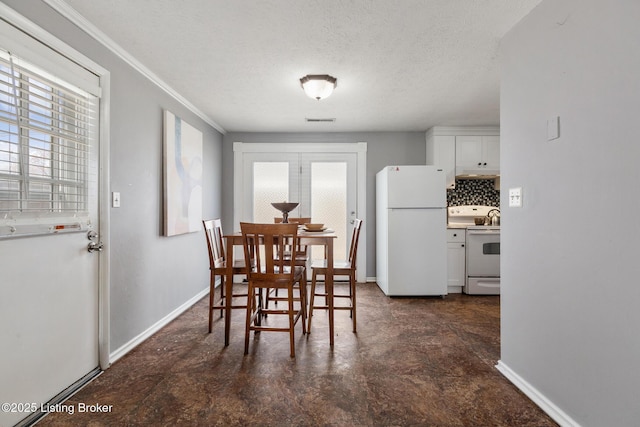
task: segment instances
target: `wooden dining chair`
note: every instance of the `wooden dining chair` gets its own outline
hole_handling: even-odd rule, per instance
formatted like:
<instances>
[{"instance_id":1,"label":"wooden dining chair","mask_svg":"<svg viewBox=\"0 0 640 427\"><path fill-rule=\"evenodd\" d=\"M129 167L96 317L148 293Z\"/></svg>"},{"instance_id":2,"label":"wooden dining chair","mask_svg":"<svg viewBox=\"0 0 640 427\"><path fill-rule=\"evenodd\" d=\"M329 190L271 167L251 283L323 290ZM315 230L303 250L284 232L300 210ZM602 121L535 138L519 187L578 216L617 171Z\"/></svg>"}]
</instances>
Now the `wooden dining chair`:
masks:
<instances>
[{"instance_id":1,"label":"wooden dining chair","mask_svg":"<svg viewBox=\"0 0 640 427\"><path fill-rule=\"evenodd\" d=\"M295 249L296 265L302 266L306 267L309 259L307 246L298 244ZM288 220L289 223L295 223L299 225L307 224L311 222L311 217L289 217ZM282 223L283 220L282 217L274 217L274 223ZM286 254L288 257L294 251L288 251Z\"/></svg>"},{"instance_id":2,"label":"wooden dining chair","mask_svg":"<svg viewBox=\"0 0 640 427\"><path fill-rule=\"evenodd\" d=\"M294 328L299 319L302 318L302 332L306 335L306 277L304 267L296 266L294 257L284 257L288 242L296 246L298 240L297 233L298 224L264 224L240 223L241 228L245 260L245 264L253 266L247 271L248 283L248 294L254 296L249 298L246 313L245 338L245 354L248 354L250 332L268 331L283 332L288 332L290 340L290 356L295 358L295 339ZM269 309L266 305L263 307L256 295L262 295L262 290L281 289L286 292L287 309ZM278 327L272 318L263 318L266 314L284 315L288 316L288 327ZM273 323L272 327L265 322ZM298 296L294 295L297 290Z\"/></svg>"},{"instance_id":3,"label":"wooden dining chair","mask_svg":"<svg viewBox=\"0 0 640 427\"><path fill-rule=\"evenodd\" d=\"M202 221L206 236L210 265L210 284L209 307L209 319L208 332L212 333L213 311L219 308L220 312L220 317L223 317L226 302L225 297L225 283L228 265L227 265L225 245L224 244L222 227L220 219L211 219ZM246 271L244 259L231 260L232 266L233 274L246 274ZM246 303L247 293L233 293L233 284L232 287L232 298L242 298L243 303L239 305L235 304L231 305L231 309L246 309ZM221 276L220 287L220 299L216 304L215 299L215 284L216 276Z\"/></svg>"},{"instance_id":4,"label":"wooden dining chair","mask_svg":"<svg viewBox=\"0 0 640 427\"><path fill-rule=\"evenodd\" d=\"M348 306L334 304L334 310L349 310L352 320L353 332L356 332L356 263L358 244L362 224L363 220L355 219L351 240L348 260L344 261L334 261L334 276L348 276L349 280L348 293L335 294L335 280L334 283L334 302L336 298L348 299ZM314 309L328 309L328 294L326 288L321 292L316 289L316 285L318 276L326 276L327 271L326 260L312 261L311 267L312 271L312 281L309 299L308 326L307 330L311 332L311 323ZM315 305L315 296L323 297L325 305Z\"/></svg>"},{"instance_id":5,"label":"wooden dining chair","mask_svg":"<svg viewBox=\"0 0 640 427\"><path fill-rule=\"evenodd\" d=\"M295 253L295 262L297 266L307 267L309 261L308 246L297 244L294 251L290 244L285 252L285 257L290 257L292 253ZM269 301L273 301L277 306L277 302L287 298L278 297L278 289L277 289L266 292L265 303L268 308ZM294 223L301 225L311 222L311 217L288 217L288 223ZM274 217L274 223L278 224L282 223L283 219L282 217Z\"/></svg>"}]
</instances>

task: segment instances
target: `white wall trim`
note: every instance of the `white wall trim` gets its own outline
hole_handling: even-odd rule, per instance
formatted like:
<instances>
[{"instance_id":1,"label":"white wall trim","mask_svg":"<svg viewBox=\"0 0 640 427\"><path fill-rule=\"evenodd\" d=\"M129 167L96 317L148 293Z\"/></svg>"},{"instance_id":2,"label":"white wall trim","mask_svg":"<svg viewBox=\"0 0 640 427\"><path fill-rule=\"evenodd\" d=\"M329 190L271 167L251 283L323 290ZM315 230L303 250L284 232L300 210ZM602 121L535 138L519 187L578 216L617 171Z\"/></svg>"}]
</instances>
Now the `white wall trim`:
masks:
<instances>
[{"instance_id":1,"label":"white wall trim","mask_svg":"<svg viewBox=\"0 0 640 427\"><path fill-rule=\"evenodd\" d=\"M567 414L558 407L538 390L520 376L503 362L499 360L496 367L502 374L537 405L555 421L561 426L566 427L580 427L580 425Z\"/></svg>"},{"instance_id":2,"label":"white wall trim","mask_svg":"<svg viewBox=\"0 0 640 427\"><path fill-rule=\"evenodd\" d=\"M201 291L161 319L150 327L116 350L110 355L111 364L115 362L161 329L179 316L199 301L209 293L209 286Z\"/></svg>"},{"instance_id":3,"label":"white wall trim","mask_svg":"<svg viewBox=\"0 0 640 427\"><path fill-rule=\"evenodd\" d=\"M100 100L100 106L99 163L99 238L108 250L100 252L99 267L99 288L98 292L99 304L98 308L99 324L98 338L99 342L99 364L101 369L106 370L110 365L110 316L111 308L110 304L111 264L111 236L110 232L111 218L110 157L110 128L111 120L110 113L111 109L110 100L110 73L105 71L100 77L100 85L102 92Z\"/></svg>"},{"instance_id":4,"label":"white wall trim","mask_svg":"<svg viewBox=\"0 0 640 427\"><path fill-rule=\"evenodd\" d=\"M123 48L96 27L63 0L42 0L53 9L96 40L116 55L157 86L222 134L227 133L223 128L203 112L172 88L155 74L131 55Z\"/></svg>"},{"instance_id":5,"label":"white wall trim","mask_svg":"<svg viewBox=\"0 0 640 427\"><path fill-rule=\"evenodd\" d=\"M233 147L233 152L244 152L249 153L260 152L269 153L273 152L312 153L335 153L354 152L361 153L367 151L367 142L347 143L258 143L252 143L234 142Z\"/></svg>"}]
</instances>

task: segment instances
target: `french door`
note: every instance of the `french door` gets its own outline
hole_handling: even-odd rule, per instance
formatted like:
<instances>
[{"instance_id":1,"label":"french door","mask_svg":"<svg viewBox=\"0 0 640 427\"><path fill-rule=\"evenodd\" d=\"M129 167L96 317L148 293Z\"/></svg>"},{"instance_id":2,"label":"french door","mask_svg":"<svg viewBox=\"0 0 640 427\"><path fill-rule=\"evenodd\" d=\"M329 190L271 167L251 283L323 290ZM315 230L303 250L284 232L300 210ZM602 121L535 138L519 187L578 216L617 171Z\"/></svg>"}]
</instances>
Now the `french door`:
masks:
<instances>
[{"instance_id":1,"label":"french door","mask_svg":"<svg viewBox=\"0 0 640 427\"><path fill-rule=\"evenodd\" d=\"M356 155L351 153L252 153L244 157L245 209L244 216L254 222L273 223L274 217L283 215L270 204L274 202L286 201L299 203L298 207L288 214L292 217L310 217L314 223L321 223L335 231L338 236L334 250L336 259L346 259L348 245L350 241L350 224L355 219L356 207ZM312 248L312 259L322 258L323 254L315 250L321 248Z\"/></svg>"},{"instance_id":2,"label":"french door","mask_svg":"<svg viewBox=\"0 0 640 427\"><path fill-rule=\"evenodd\" d=\"M283 214L271 205L272 202L299 202L298 207L289 213L289 217L311 217L313 223L323 223L327 227L335 231L338 237L335 243L334 252L335 259L347 259L353 221L358 215L358 169L359 163L358 154L353 152L285 152L251 151L243 153L241 164L241 179L242 183L236 196L240 199L239 208L235 215L239 221L245 221L270 223ZM322 259L324 254L321 248L312 248L311 259ZM253 144L267 147L271 144ZM361 279L364 280L364 266Z\"/></svg>"}]
</instances>

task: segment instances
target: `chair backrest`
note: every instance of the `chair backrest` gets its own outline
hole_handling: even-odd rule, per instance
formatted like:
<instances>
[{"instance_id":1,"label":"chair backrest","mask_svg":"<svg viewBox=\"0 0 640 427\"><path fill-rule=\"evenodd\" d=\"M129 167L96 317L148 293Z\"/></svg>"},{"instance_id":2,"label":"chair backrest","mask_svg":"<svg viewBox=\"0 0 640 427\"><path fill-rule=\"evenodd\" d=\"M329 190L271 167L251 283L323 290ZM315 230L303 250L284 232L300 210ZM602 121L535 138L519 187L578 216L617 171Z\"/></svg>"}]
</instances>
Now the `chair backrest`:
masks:
<instances>
[{"instance_id":1,"label":"chair backrest","mask_svg":"<svg viewBox=\"0 0 640 427\"><path fill-rule=\"evenodd\" d=\"M288 219L288 223L293 223L302 224L311 223L311 217L289 217ZM274 223L282 223L283 219L282 217L274 217Z\"/></svg>"},{"instance_id":2,"label":"chair backrest","mask_svg":"<svg viewBox=\"0 0 640 427\"><path fill-rule=\"evenodd\" d=\"M225 252L221 220L217 219L204 220L202 221L205 232L209 254L210 266L211 269L223 266L225 261Z\"/></svg>"},{"instance_id":3,"label":"chair backrest","mask_svg":"<svg viewBox=\"0 0 640 427\"><path fill-rule=\"evenodd\" d=\"M288 217L288 223L292 223L301 224L311 223L311 217ZM301 256L306 256L308 249L306 245L302 245L298 244L297 246L289 245L289 249L290 251L293 247L297 248L295 250L296 255ZM282 217L274 217L274 223L278 224L282 223L283 219Z\"/></svg>"},{"instance_id":4,"label":"chair backrest","mask_svg":"<svg viewBox=\"0 0 640 427\"><path fill-rule=\"evenodd\" d=\"M349 261L353 269L355 269L356 265L357 250L361 227L363 221L359 219L354 219L354 226L350 245L349 256Z\"/></svg>"},{"instance_id":5,"label":"chair backrest","mask_svg":"<svg viewBox=\"0 0 640 427\"><path fill-rule=\"evenodd\" d=\"M266 224L244 223L240 222L246 265L252 266L248 273L248 279L256 282L287 283L293 279L295 271L295 257L284 257L288 244L297 244L298 239L297 234L298 225L294 223L288 224Z\"/></svg>"}]
</instances>

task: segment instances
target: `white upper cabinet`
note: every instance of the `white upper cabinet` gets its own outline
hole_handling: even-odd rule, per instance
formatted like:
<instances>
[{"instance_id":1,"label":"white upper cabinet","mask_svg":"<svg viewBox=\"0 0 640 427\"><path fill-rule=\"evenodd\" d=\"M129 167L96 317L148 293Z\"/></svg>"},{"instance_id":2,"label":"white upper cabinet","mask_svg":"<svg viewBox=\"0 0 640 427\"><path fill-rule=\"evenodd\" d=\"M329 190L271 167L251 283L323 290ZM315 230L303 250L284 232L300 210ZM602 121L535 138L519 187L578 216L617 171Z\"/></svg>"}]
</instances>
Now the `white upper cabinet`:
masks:
<instances>
[{"instance_id":1,"label":"white upper cabinet","mask_svg":"<svg viewBox=\"0 0 640 427\"><path fill-rule=\"evenodd\" d=\"M482 136L483 152L483 158L486 159L487 167L485 168L495 170L498 175L500 171L500 137L496 135L496 136Z\"/></svg>"},{"instance_id":2,"label":"white upper cabinet","mask_svg":"<svg viewBox=\"0 0 640 427\"><path fill-rule=\"evenodd\" d=\"M500 145L499 136L457 136L455 144L456 146L456 170L455 175L498 175L500 170Z\"/></svg>"},{"instance_id":3,"label":"white upper cabinet","mask_svg":"<svg viewBox=\"0 0 640 427\"><path fill-rule=\"evenodd\" d=\"M500 175L500 146L499 127L493 126L478 126L474 127L433 127L426 132L426 165L435 165L444 170L446 175L446 188L450 189L455 188L455 176L460 175Z\"/></svg>"},{"instance_id":4,"label":"white upper cabinet","mask_svg":"<svg viewBox=\"0 0 640 427\"><path fill-rule=\"evenodd\" d=\"M455 136L443 135L435 135L432 133L427 133L426 145L426 165L434 165L444 170L446 178L446 188L455 188Z\"/></svg>"}]
</instances>

